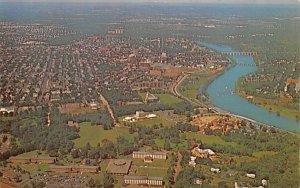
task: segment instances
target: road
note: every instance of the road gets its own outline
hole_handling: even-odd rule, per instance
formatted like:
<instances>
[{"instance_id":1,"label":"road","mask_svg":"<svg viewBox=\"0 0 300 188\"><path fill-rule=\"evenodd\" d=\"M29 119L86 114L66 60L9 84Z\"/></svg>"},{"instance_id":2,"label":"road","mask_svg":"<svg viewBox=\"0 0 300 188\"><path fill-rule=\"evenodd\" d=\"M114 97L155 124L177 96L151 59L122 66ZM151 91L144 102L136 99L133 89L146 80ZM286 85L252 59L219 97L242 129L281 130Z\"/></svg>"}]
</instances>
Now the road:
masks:
<instances>
[{"instance_id":1,"label":"road","mask_svg":"<svg viewBox=\"0 0 300 188\"><path fill-rule=\"evenodd\" d=\"M106 106L111 117L113 121L113 125L116 126L118 125L114 115L113 110L112 110L110 105L103 95L100 93L99 92L100 98L100 99L105 106Z\"/></svg>"},{"instance_id":2,"label":"road","mask_svg":"<svg viewBox=\"0 0 300 188\"><path fill-rule=\"evenodd\" d=\"M176 96L185 100L191 103L192 104L197 105L195 106L204 105L199 102L193 101L189 98L188 98L183 95L178 91L178 87L181 85L184 80L190 76L188 73L183 73L180 77L172 87L172 88L171 92Z\"/></svg>"}]
</instances>

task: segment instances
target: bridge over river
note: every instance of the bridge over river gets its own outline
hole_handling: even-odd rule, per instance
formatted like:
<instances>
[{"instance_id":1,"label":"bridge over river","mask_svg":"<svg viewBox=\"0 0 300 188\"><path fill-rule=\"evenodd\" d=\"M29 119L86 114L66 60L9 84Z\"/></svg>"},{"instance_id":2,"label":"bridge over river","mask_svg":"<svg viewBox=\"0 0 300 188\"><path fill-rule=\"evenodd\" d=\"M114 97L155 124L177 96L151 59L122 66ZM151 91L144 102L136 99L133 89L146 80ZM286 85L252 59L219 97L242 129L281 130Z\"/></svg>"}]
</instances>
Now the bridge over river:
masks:
<instances>
[{"instance_id":1,"label":"bridge over river","mask_svg":"<svg viewBox=\"0 0 300 188\"><path fill-rule=\"evenodd\" d=\"M220 52L223 54L233 56L257 56L257 52L236 52L232 51L234 52Z\"/></svg>"}]
</instances>

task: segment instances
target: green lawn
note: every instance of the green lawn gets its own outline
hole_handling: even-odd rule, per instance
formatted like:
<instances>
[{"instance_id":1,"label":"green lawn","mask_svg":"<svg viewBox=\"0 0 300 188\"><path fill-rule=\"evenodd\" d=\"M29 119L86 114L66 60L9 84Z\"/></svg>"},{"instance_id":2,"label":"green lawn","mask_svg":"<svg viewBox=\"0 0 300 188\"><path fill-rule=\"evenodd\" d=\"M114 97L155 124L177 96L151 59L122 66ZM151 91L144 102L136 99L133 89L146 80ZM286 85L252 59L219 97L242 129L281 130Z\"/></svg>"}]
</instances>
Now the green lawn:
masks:
<instances>
[{"instance_id":1,"label":"green lawn","mask_svg":"<svg viewBox=\"0 0 300 188\"><path fill-rule=\"evenodd\" d=\"M42 171L40 172L44 172L48 170L49 168L49 164L15 164L12 166L18 166L25 170L26 170L32 173Z\"/></svg>"},{"instance_id":2,"label":"green lawn","mask_svg":"<svg viewBox=\"0 0 300 188\"><path fill-rule=\"evenodd\" d=\"M85 122L80 124L80 134L79 132L80 137L74 141L76 147L81 147L85 146L88 141L92 146L96 147L99 142L101 144L102 139L107 139L116 142L117 137L122 136L126 137L128 139L133 139L134 135L133 134L129 134L129 132L127 128L119 127L114 127L113 129L109 130L105 130L100 126L91 126L91 122Z\"/></svg>"},{"instance_id":3,"label":"green lawn","mask_svg":"<svg viewBox=\"0 0 300 188\"><path fill-rule=\"evenodd\" d=\"M204 86L207 82L209 79L209 77L196 75L192 75L191 78L186 80L180 85L179 90L182 94L183 95L188 98L192 99L196 99L200 85Z\"/></svg>"},{"instance_id":4,"label":"green lawn","mask_svg":"<svg viewBox=\"0 0 300 188\"><path fill-rule=\"evenodd\" d=\"M17 156L26 157L30 157L37 156L37 155L41 157L49 157L49 155L44 152L39 152L42 154L38 155L38 150L33 150L35 151L27 152L19 155Z\"/></svg>"},{"instance_id":5,"label":"green lawn","mask_svg":"<svg viewBox=\"0 0 300 188\"><path fill-rule=\"evenodd\" d=\"M236 146L238 145L234 142L228 142L224 141L221 137L212 135L203 135L196 132L188 132L184 133L181 133L181 136L185 135L186 139L194 139L198 140L200 139L202 143L209 144L209 145L214 144L226 146Z\"/></svg>"},{"instance_id":6,"label":"green lawn","mask_svg":"<svg viewBox=\"0 0 300 188\"><path fill-rule=\"evenodd\" d=\"M278 153L274 151L257 151L259 152L254 152L252 155L257 158L261 158L273 156L274 155Z\"/></svg>"},{"instance_id":7,"label":"green lawn","mask_svg":"<svg viewBox=\"0 0 300 188\"><path fill-rule=\"evenodd\" d=\"M156 94L157 98L158 96L160 100L160 103L170 105L182 102L183 100L176 97L170 94Z\"/></svg>"},{"instance_id":8,"label":"green lawn","mask_svg":"<svg viewBox=\"0 0 300 188\"><path fill-rule=\"evenodd\" d=\"M137 125L149 126L158 125L162 124L162 125L166 126L170 126L174 123L172 121L161 117L156 117L158 118L146 119L140 120L135 123Z\"/></svg>"},{"instance_id":9,"label":"green lawn","mask_svg":"<svg viewBox=\"0 0 300 188\"><path fill-rule=\"evenodd\" d=\"M161 168L157 167L159 168L149 167L138 167L136 173L134 174L130 174L133 175L150 176L153 176L166 177L167 173L167 169L165 168Z\"/></svg>"}]
</instances>

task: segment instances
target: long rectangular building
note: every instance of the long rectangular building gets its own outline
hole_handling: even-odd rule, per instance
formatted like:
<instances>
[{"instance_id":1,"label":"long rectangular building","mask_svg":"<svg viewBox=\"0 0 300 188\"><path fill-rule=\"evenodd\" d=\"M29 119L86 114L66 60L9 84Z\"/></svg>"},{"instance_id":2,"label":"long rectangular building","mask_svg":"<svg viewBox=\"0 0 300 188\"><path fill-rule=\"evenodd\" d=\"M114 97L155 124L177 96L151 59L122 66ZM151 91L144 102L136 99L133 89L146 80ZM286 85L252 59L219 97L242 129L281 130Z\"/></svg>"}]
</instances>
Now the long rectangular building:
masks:
<instances>
[{"instance_id":1,"label":"long rectangular building","mask_svg":"<svg viewBox=\"0 0 300 188\"><path fill-rule=\"evenodd\" d=\"M133 152L133 158L139 158L144 159L146 157L150 157L154 159L162 159L166 160L167 158L167 153L165 152L154 152L140 151L136 151L138 152Z\"/></svg>"},{"instance_id":2,"label":"long rectangular building","mask_svg":"<svg viewBox=\"0 0 300 188\"><path fill-rule=\"evenodd\" d=\"M161 177L142 176L135 176L125 175L124 178L124 183L130 185L140 185L157 186L163 186L163 178Z\"/></svg>"},{"instance_id":3,"label":"long rectangular building","mask_svg":"<svg viewBox=\"0 0 300 188\"><path fill-rule=\"evenodd\" d=\"M37 163L54 164L57 160L57 158L55 157L25 157L17 156L14 156L10 157L7 161L7 162L14 163L28 164L29 163Z\"/></svg>"}]
</instances>

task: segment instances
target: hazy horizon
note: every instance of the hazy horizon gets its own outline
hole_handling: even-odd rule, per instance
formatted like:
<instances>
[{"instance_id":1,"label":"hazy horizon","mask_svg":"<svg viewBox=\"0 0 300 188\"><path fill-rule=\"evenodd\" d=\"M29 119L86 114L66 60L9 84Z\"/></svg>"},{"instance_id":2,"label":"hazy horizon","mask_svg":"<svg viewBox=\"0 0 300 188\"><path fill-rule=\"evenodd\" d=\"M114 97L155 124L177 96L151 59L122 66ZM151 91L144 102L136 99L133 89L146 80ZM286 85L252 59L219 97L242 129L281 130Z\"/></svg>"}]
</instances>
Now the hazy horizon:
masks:
<instances>
[{"instance_id":1,"label":"hazy horizon","mask_svg":"<svg viewBox=\"0 0 300 188\"><path fill-rule=\"evenodd\" d=\"M264 1L258 0L249 1L247 0L122 0L84 0L86 1L78 0L0 0L0 2L4 2L9 3L9 2L14 3L30 3L34 2L51 3L163 3L174 4L183 3L191 4L189 3L196 4L299 4L300 0L285 0L283 3L282 0L262 0Z\"/></svg>"}]
</instances>

